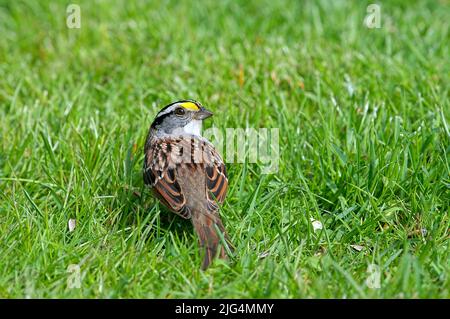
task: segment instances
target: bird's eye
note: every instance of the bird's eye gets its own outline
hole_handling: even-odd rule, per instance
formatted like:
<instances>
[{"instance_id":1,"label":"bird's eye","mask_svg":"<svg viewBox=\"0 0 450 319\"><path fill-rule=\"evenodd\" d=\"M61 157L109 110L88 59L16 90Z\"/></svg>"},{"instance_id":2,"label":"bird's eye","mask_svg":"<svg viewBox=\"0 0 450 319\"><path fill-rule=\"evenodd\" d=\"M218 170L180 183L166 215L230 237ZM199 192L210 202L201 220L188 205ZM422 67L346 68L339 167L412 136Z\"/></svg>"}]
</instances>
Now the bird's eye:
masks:
<instances>
[{"instance_id":1,"label":"bird's eye","mask_svg":"<svg viewBox=\"0 0 450 319\"><path fill-rule=\"evenodd\" d=\"M185 114L185 110L182 108L179 108L175 109L175 114L178 116L183 116Z\"/></svg>"}]
</instances>

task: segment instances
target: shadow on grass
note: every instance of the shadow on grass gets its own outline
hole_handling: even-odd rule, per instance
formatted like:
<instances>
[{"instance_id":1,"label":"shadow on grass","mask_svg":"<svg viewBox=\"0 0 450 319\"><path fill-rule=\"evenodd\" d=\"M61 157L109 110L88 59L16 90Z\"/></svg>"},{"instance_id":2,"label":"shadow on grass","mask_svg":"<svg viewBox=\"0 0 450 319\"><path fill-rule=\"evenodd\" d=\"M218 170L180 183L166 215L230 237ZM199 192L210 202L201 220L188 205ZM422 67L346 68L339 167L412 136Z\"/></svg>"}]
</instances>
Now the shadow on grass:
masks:
<instances>
[{"instance_id":1,"label":"shadow on grass","mask_svg":"<svg viewBox=\"0 0 450 319\"><path fill-rule=\"evenodd\" d=\"M179 238L183 238L187 234L193 233L193 229L191 221L183 218L172 212L158 201L153 195L151 189L140 185L137 188L125 187L120 190L117 195L118 199L117 205L121 207L117 215L109 221L111 225L115 225L120 229L132 229L137 227L139 231L143 233L145 241L160 237L162 233L172 233ZM150 227L149 231L146 229Z\"/></svg>"}]
</instances>

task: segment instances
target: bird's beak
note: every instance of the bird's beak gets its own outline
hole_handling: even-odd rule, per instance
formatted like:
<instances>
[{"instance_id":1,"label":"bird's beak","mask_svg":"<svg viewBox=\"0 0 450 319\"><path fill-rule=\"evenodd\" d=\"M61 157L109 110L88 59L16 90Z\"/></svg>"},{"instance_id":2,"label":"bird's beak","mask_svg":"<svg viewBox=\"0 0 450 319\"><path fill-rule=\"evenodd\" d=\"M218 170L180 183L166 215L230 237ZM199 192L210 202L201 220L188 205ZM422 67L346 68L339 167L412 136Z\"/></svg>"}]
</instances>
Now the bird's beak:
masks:
<instances>
[{"instance_id":1,"label":"bird's beak","mask_svg":"<svg viewBox=\"0 0 450 319\"><path fill-rule=\"evenodd\" d=\"M212 116L213 114L212 112L203 107L197 112L196 112L194 117L198 120L203 120L208 118Z\"/></svg>"}]
</instances>

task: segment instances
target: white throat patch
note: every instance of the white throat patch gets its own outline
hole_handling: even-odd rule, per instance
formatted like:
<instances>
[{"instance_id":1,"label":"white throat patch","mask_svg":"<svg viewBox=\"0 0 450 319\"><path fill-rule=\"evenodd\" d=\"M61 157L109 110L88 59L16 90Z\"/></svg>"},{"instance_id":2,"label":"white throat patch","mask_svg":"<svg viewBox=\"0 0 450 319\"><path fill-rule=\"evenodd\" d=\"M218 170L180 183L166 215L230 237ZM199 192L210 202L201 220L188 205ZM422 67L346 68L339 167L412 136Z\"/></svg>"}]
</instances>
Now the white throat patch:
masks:
<instances>
[{"instance_id":1,"label":"white throat patch","mask_svg":"<svg viewBox=\"0 0 450 319\"><path fill-rule=\"evenodd\" d=\"M173 134L182 135L186 134L190 134L194 135L201 136L202 122L201 120L191 120L188 124L183 127L174 129L172 133Z\"/></svg>"}]
</instances>

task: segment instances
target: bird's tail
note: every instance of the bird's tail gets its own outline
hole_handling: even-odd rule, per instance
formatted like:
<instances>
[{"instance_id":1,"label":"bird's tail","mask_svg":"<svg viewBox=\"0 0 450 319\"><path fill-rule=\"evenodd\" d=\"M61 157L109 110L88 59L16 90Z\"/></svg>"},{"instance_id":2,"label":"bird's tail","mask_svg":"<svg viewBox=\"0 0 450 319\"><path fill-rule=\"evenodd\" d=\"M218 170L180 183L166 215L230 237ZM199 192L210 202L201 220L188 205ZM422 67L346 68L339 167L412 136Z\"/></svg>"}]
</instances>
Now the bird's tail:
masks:
<instances>
[{"instance_id":1,"label":"bird's tail","mask_svg":"<svg viewBox=\"0 0 450 319\"><path fill-rule=\"evenodd\" d=\"M191 219L195 230L198 236L201 251L204 255L201 269L206 270L218 253L219 258L227 259L227 254L221 236L223 237L230 250L232 249L231 243L218 213L219 211L211 212L193 211Z\"/></svg>"}]
</instances>

